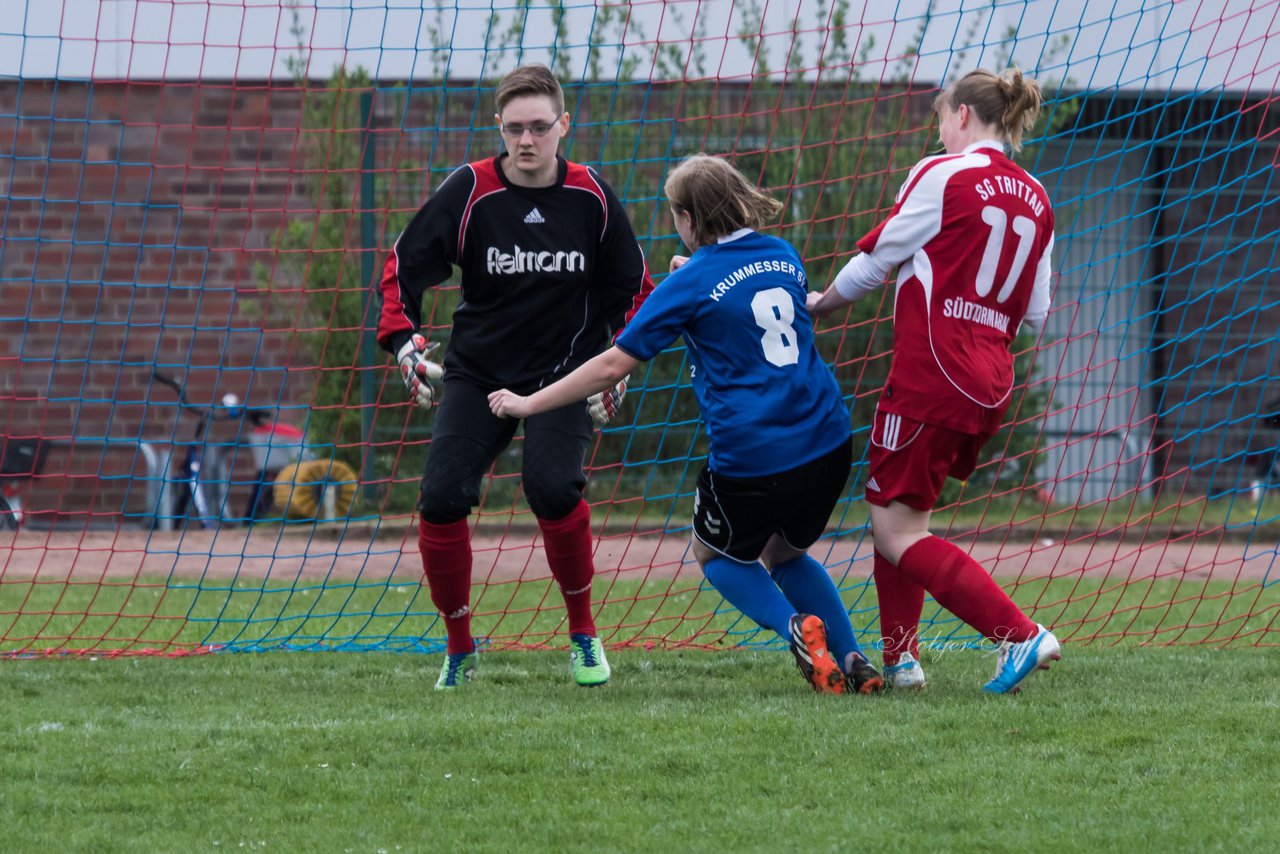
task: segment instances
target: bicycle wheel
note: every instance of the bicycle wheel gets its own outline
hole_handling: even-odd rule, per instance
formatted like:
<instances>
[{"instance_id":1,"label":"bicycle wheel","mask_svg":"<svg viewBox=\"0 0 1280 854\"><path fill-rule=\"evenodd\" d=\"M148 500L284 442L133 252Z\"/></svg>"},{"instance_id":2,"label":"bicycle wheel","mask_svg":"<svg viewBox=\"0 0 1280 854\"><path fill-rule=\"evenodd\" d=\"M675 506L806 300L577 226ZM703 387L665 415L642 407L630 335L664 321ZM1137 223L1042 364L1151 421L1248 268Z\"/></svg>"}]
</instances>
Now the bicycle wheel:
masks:
<instances>
[{"instance_id":1,"label":"bicycle wheel","mask_svg":"<svg viewBox=\"0 0 1280 854\"><path fill-rule=\"evenodd\" d=\"M202 511L212 525L236 525L249 520L235 516L231 504L232 476L231 457L221 449L207 449L203 457L200 478L203 496L206 506Z\"/></svg>"},{"instance_id":2,"label":"bicycle wheel","mask_svg":"<svg viewBox=\"0 0 1280 854\"><path fill-rule=\"evenodd\" d=\"M10 505L6 497L0 493L0 530L11 530L16 531L19 527L19 518L17 513Z\"/></svg>"}]
</instances>

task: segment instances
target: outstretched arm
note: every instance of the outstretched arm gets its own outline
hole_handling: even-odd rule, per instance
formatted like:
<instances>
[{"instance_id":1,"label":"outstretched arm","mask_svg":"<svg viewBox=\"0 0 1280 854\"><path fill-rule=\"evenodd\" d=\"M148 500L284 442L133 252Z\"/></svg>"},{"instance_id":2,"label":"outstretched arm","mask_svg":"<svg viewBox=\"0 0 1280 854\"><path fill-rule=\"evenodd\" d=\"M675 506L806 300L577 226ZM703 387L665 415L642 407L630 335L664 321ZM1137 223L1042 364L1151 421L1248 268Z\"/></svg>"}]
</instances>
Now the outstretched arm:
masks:
<instances>
[{"instance_id":1,"label":"outstretched arm","mask_svg":"<svg viewBox=\"0 0 1280 854\"><path fill-rule=\"evenodd\" d=\"M886 276L892 266L871 253L863 252L853 257L837 275L831 286L824 292L810 292L807 298L806 307L811 315L816 318L854 302L883 285Z\"/></svg>"},{"instance_id":2,"label":"outstretched arm","mask_svg":"<svg viewBox=\"0 0 1280 854\"><path fill-rule=\"evenodd\" d=\"M638 366L639 361L619 348L614 346L585 363L565 377L527 397L502 389L491 393L488 398L491 411L499 417L523 418L562 407L576 401L583 401L593 394L613 387Z\"/></svg>"}]
</instances>

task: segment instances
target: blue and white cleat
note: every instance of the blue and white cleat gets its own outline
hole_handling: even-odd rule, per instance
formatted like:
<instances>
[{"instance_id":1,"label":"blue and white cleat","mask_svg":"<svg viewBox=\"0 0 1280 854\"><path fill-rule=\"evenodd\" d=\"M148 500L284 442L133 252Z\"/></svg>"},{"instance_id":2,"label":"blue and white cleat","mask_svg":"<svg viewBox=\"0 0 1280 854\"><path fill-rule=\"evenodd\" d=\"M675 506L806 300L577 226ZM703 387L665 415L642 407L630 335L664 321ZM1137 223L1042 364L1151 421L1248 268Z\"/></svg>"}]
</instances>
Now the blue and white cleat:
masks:
<instances>
[{"instance_id":1,"label":"blue and white cleat","mask_svg":"<svg viewBox=\"0 0 1280 854\"><path fill-rule=\"evenodd\" d=\"M894 690L918 690L924 688L926 684L925 674L919 662L909 653L902 653L896 664L886 667L884 673L885 682Z\"/></svg>"},{"instance_id":2,"label":"blue and white cleat","mask_svg":"<svg viewBox=\"0 0 1280 854\"><path fill-rule=\"evenodd\" d=\"M985 692L1000 694L1014 694L1020 690L1020 684L1036 669L1049 669L1049 662L1062 659L1060 643L1050 631L1041 625L1037 625L1037 633L1029 640L1018 643L1002 642L999 647L996 675L982 687Z\"/></svg>"}]
</instances>

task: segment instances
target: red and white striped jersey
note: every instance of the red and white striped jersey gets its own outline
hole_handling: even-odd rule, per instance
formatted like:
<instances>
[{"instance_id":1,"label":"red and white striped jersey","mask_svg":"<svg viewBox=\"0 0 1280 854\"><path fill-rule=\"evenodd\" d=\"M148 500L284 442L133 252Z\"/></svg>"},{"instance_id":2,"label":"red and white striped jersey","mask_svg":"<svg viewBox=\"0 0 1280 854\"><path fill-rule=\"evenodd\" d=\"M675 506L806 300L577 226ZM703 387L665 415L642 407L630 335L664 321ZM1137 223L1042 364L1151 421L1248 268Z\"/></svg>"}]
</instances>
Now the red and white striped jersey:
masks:
<instances>
[{"instance_id":1,"label":"red and white striped jersey","mask_svg":"<svg viewBox=\"0 0 1280 854\"><path fill-rule=\"evenodd\" d=\"M1010 401L1014 378L1011 344L1021 323L1038 331L1048 313L1054 214L1042 185L1004 155L1000 142L984 140L957 154L925 158L912 169L888 218L860 240L857 246L882 268L898 268L894 310L894 351L890 374L879 404L880 409L964 432L995 432Z\"/></svg>"}]
</instances>

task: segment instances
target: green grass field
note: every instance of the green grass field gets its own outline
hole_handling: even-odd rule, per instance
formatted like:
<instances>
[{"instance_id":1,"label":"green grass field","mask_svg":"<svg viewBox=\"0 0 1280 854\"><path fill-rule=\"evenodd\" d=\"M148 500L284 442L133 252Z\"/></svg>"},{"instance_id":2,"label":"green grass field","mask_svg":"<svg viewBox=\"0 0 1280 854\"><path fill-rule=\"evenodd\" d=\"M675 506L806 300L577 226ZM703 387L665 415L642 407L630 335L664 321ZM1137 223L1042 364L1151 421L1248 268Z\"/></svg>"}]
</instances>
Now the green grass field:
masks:
<instances>
[{"instance_id":1,"label":"green grass field","mask_svg":"<svg viewBox=\"0 0 1280 854\"><path fill-rule=\"evenodd\" d=\"M933 851L1266 850L1280 834L1274 799L1280 671L1280 649L1068 647L1063 662L1033 677L1018 697L990 697L979 692L993 659L970 649L925 657L931 686L918 695L831 697L811 694L784 652L614 652L614 682L594 691L571 685L564 652L503 652L484 655L480 681L452 695L433 692L438 657L409 654L225 654L169 660L155 658L0 661L0 849L7 851L600 851L929 850Z\"/></svg>"},{"instance_id":2,"label":"green grass field","mask_svg":"<svg viewBox=\"0 0 1280 854\"><path fill-rule=\"evenodd\" d=\"M584 690L570 684L565 652L485 652L480 682L444 696L431 690L441 658L412 652L224 654L182 657L86 655L0 662L0 851L494 851L951 850L955 851L1242 850L1267 848L1280 832L1274 797L1280 694L1280 648L1262 647L1280 611L1280 586L1259 581L1164 578L1130 582L1071 576L1007 585L1014 597L1066 640L1065 660L1013 699L982 695L994 658L950 640L954 621L924 627L930 689L916 696L817 697L807 689L782 650L613 650L616 677L606 689ZM216 642L261 647L291 643L339 646L381 635L391 647L437 631L424 590L415 584L331 580L328 588L250 579L196 582L183 584L6 582L0 586L0 653L60 646L105 650ZM601 625L637 625L672 642L760 641L695 580L630 582L612 577L598 588ZM563 610L544 582L477 589L478 621L479 634L518 630L534 642L563 643ZM873 626L874 601L845 594L860 630ZM1181 647L1138 646L1177 639ZM1097 633L1100 643L1072 641Z\"/></svg>"}]
</instances>

